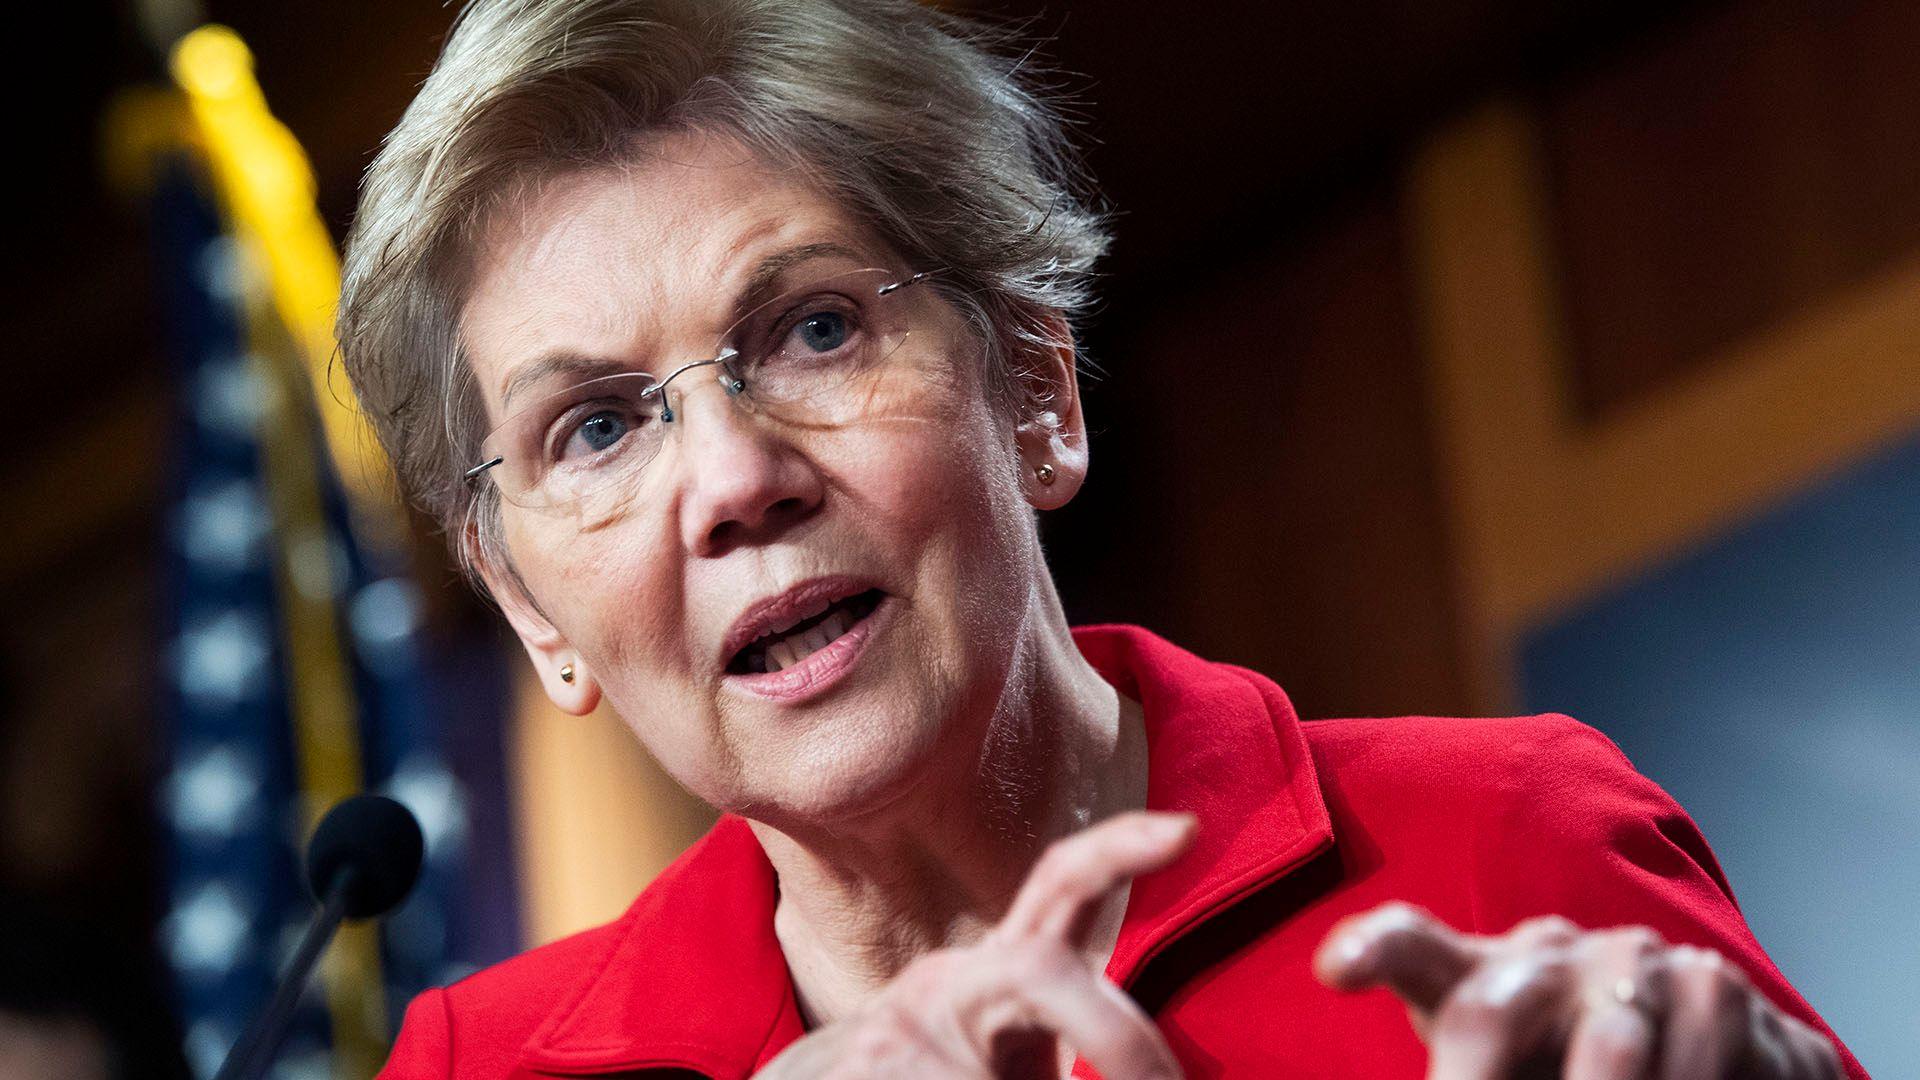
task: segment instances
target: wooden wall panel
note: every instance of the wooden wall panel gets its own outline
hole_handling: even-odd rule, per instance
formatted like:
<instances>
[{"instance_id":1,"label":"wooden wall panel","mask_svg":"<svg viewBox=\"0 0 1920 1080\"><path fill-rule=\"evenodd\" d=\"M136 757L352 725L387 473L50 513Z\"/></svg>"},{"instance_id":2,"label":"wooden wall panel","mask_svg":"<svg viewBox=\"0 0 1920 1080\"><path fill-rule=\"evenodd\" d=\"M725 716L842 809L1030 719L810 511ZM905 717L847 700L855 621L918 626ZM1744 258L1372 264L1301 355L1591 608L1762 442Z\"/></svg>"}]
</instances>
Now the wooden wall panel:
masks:
<instances>
[{"instance_id":1,"label":"wooden wall panel","mask_svg":"<svg viewBox=\"0 0 1920 1080\"><path fill-rule=\"evenodd\" d=\"M1460 711L1468 702L1456 656L1440 509L1430 470L1418 341L1406 278L1400 219L1390 193L1371 190L1333 209L1318 229L1264 261L1215 278L1211 287L1158 307L1123 377L1155 433L1155 454L1128 483L1151 542L1135 541L1159 554L1162 629L1180 643L1211 657L1239 661L1276 677L1308 715Z\"/></svg>"},{"instance_id":2,"label":"wooden wall panel","mask_svg":"<svg viewBox=\"0 0 1920 1080\"><path fill-rule=\"evenodd\" d=\"M1576 393L1588 417L1615 409L1670 382L1736 342L1827 295L1850 290L1920 244L1920 130L1912 105L1920 96L1920 7L1904 0L1754 0L1722 6L1600 68L1569 71L1541 94L1539 125L1550 190Z\"/></svg>"}]
</instances>

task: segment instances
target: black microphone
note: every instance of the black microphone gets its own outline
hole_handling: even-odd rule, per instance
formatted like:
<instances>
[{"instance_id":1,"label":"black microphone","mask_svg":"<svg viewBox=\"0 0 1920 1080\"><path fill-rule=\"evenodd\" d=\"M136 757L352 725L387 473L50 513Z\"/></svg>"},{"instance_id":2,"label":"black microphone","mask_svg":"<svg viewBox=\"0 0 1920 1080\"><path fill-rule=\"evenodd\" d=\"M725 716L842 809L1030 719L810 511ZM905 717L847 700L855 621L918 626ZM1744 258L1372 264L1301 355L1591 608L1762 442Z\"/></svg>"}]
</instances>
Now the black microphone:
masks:
<instances>
[{"instance_id":1,"label":"black microphone","mask_svg":"<svg viewBox=\"0 0 1920 1080\"><path fill-rule=\"evenodd\" d=\"M258 1013L227 1057L214 1080L255 1080L264 1075L282 1038L313 967L343 918L362 919L381 915L401 903L417 879L424 851L423 835L415 818L403 805L382 795L359 795L337 804L321 821L309 843L306 858L309 883L320 906L269 1003Z\"/></svg>"}]
</instances>

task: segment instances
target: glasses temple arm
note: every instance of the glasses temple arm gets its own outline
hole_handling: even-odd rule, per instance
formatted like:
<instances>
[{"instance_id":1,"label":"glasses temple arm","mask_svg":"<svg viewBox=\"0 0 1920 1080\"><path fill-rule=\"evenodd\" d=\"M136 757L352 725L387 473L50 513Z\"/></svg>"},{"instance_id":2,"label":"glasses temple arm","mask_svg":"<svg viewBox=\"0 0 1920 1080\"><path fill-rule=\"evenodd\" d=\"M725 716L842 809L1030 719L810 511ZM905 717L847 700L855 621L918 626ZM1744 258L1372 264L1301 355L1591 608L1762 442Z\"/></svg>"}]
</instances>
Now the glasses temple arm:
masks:
<instances>
[{"instance_id":1,"label":"glasses temple arm","mask_svg":"<svg viewBox=\"0 0 1920 1080\"><path fill-rule=\"evenodd\" d=\"M467 470L463 474L463 480L470 482L475 480L489 470L502 464L505 459L501 456L496 456Z\"/></svg>"}]
</instances>

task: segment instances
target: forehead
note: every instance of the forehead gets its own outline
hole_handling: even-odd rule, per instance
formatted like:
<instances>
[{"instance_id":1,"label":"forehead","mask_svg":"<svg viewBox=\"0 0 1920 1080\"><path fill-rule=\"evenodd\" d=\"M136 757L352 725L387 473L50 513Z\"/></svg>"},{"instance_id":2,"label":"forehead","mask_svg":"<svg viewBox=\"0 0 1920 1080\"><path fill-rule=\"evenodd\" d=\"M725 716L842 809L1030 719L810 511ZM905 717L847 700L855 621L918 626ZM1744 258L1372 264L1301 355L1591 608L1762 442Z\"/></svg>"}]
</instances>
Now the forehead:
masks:
<instances>
[{"instance_id":1,"label":"forehead","mask_svg":"<svg viewBox=\"0 0 1920 1080\"><path fill-rule=\"evenodd\" d=\"M500 386L526 358L561 350L629 358L641 367L650 351L693 346L688 339L723 327L706 323L723 317L735 291L763 256L799 244L832 242L872 251L844 210L785 170L769 164L730 139L711 135L677 134L653 139L629 162L564 173L531 186L494 215L476 251L460 329L470 362L489 402L497 405Z\"/></svg>"}]
</instances>

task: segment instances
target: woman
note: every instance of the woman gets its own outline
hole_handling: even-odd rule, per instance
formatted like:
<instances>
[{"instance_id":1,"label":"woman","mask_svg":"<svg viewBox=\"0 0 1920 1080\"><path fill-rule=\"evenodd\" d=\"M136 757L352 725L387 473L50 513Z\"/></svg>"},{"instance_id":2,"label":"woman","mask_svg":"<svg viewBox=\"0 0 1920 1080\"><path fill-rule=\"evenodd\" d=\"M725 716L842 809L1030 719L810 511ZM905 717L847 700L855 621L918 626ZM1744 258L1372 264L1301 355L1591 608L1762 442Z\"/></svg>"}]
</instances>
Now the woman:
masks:
<instances>
[{"instance_id":1,"label":"woman","mask_svg":"<svg viewBox=\"0 0 1920 1080\"><path fill-rule=\"evenodd\" d=\"M1201 660L1135 627L1068 628L1039 546L1035 515L1072 499L1089 466L1070 326L1107 237L1082 200L1051 113L955 21L903 0L722 1L510 0L473 5L369 173L350 245L341 329L344 362L401 476L509 619L554 702L578 714L609 700L673 777L726 815L616 923L532 952L415 1002L385 1076L495 1077L686 1070L710 1076L1039 1076L1370 1075L1639 1077L1864 1075L1753 942L1705 845L1682 812L1595 733L1568 720L1299 722L1278 687L1257 674Z\"/></svg>"}]
</instances>

